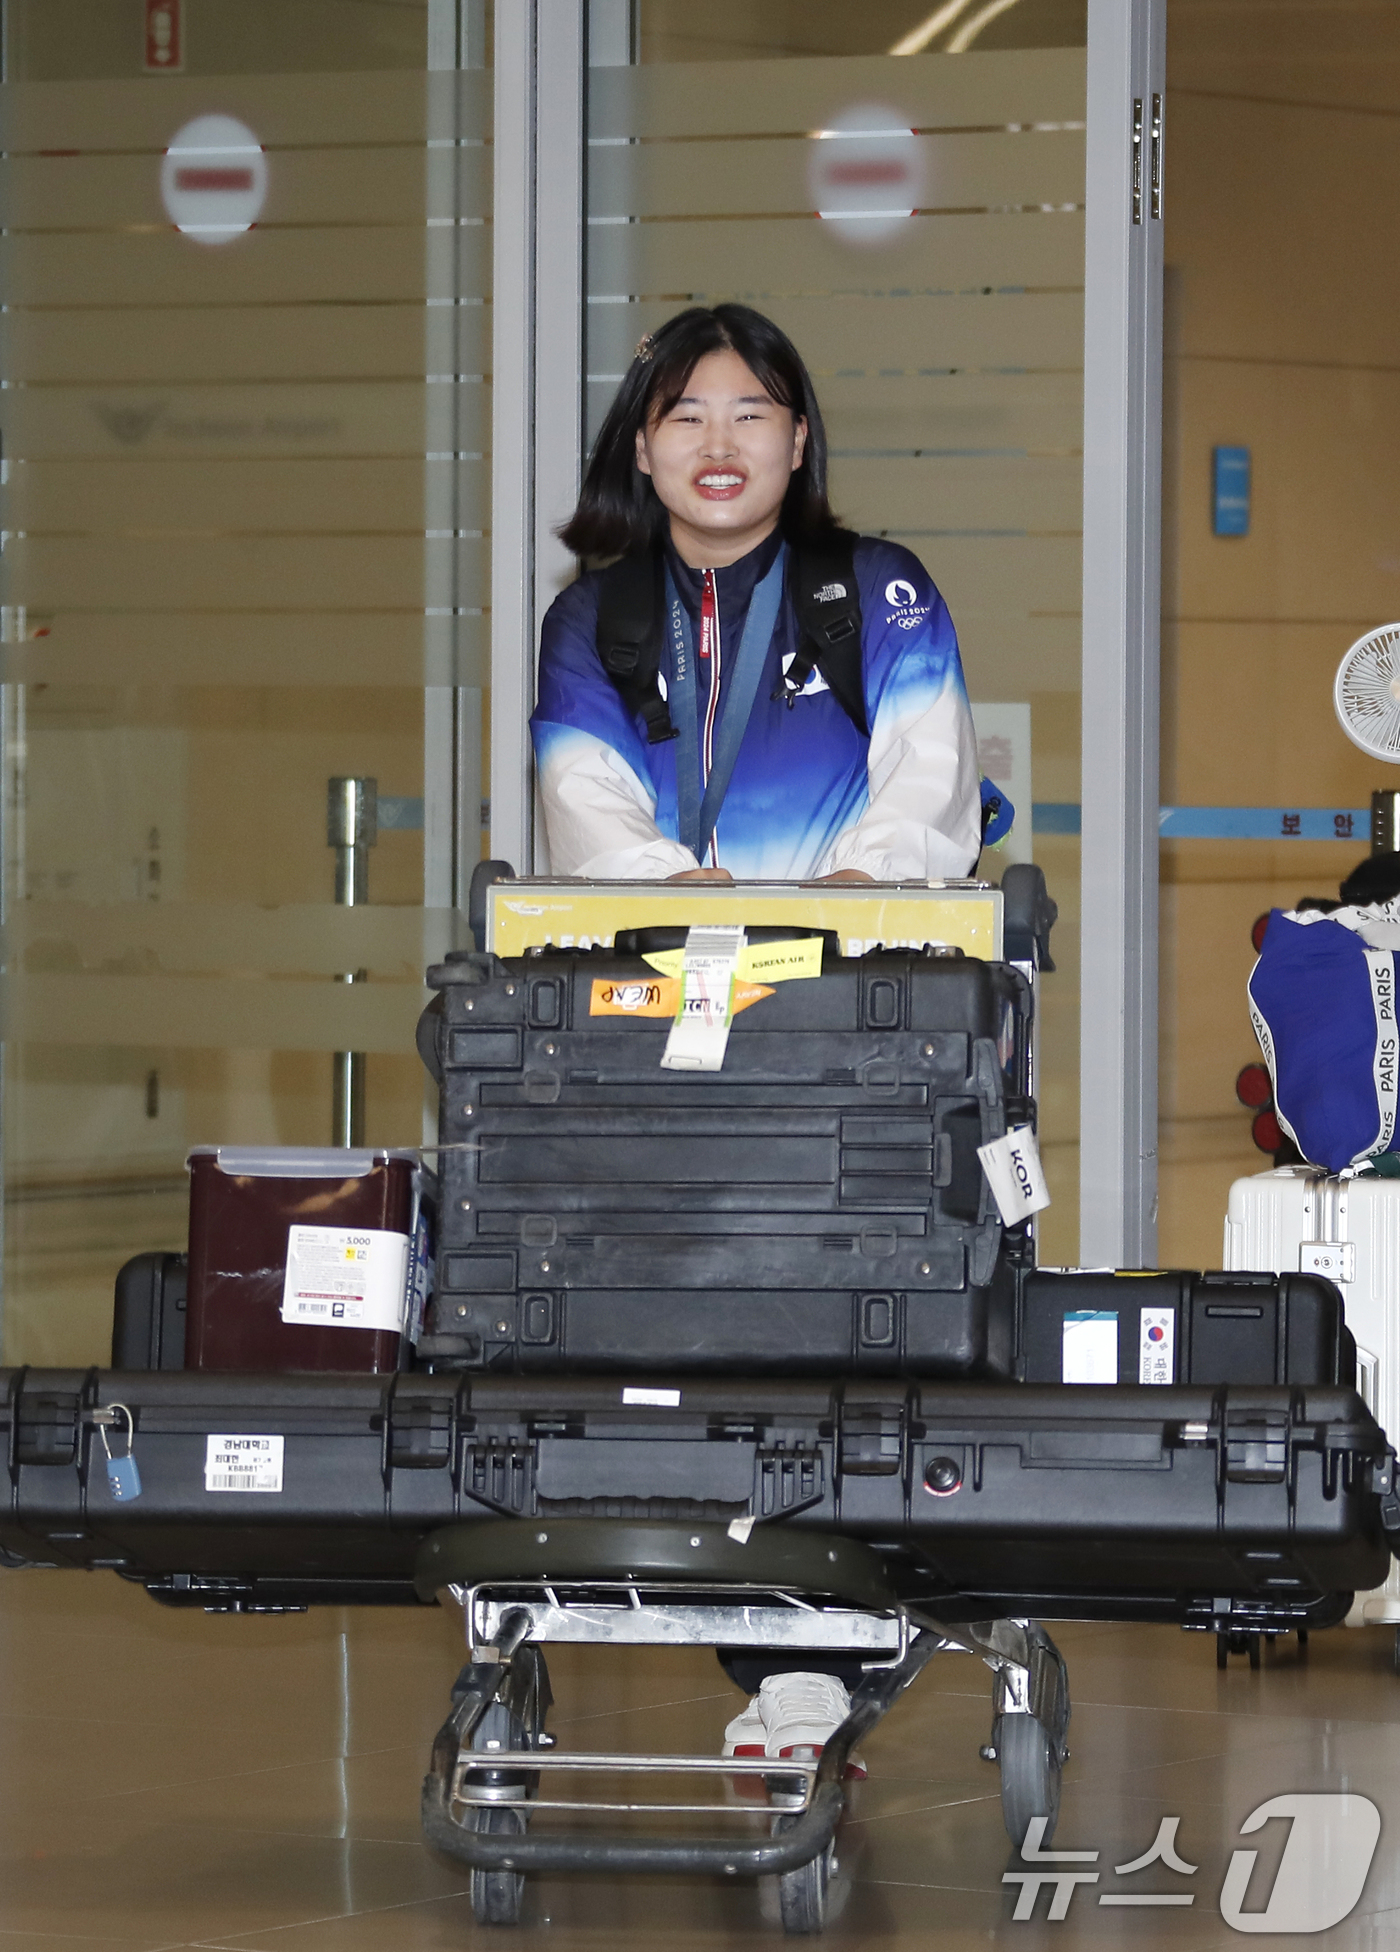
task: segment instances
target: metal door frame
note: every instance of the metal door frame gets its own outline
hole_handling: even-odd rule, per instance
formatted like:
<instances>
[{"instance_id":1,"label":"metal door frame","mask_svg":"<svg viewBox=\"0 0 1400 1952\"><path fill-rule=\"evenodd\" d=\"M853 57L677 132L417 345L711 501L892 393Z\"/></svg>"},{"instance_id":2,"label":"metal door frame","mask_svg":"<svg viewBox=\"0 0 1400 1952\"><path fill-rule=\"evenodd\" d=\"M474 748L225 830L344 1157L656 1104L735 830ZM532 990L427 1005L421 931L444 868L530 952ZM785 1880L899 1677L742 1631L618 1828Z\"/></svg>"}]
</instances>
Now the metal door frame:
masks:
<instances>
[{"instance_id":1,"label":"metal door frame","mask_svg":"<svg viewBox=\"0 0 1400 1952\"><path fill-rule=\"evenodd\" d=\"M1087 96L1081 848L1080 1263L1093 1266L1147 1267L1157 1259L1158 853L1160 674L1161 384L1166 0L1089 0Z\"/></svg>"}]
</instances>

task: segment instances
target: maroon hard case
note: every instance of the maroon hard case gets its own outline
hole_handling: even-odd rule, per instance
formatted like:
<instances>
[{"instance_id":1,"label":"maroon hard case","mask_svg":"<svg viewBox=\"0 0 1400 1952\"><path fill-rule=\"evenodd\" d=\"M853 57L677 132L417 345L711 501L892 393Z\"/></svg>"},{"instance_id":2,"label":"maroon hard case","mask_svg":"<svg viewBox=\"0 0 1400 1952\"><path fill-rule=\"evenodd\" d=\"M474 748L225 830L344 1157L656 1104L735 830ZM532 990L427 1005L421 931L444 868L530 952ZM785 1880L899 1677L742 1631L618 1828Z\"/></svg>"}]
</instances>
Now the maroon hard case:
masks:
<instances>
[{"instance_id":1,"label":"maroon hard case","mask_svg":"<svg viewBox=\"0 0 1400 1952\"><path fill-rule=\"evenodd\" d=\"M290 1227L299 1224L411 1232L416 1157L408 1152L349 1150L339 1154L300 1148L205 1148L190 1153L190 1218L185 1368L211 1371L385 1373L401 1368L404 1340L397 1332L285 1323L280 1316Z\"/></svg>"}]
</instances>

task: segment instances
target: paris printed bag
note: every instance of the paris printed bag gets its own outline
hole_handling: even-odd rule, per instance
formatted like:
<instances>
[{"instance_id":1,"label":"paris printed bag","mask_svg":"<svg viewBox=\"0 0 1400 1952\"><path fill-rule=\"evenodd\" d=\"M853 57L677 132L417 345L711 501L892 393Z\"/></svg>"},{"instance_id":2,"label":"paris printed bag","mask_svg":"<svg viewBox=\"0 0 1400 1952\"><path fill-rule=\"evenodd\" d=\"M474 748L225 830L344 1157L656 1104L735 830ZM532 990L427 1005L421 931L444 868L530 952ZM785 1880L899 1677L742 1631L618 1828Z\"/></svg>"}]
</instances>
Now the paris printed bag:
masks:
<instances>
[{"instance_id":1,"label":"paris printed bag","mask_svg":"<svg viewBox=\"0 0 1400 1952\"><path fill-rule=\"evenodd\" d=\"M1331 912L1273 910L1248 987L1253 1024L1273 1082L1276 1116L1307 1161L1335 1173L1397 1148L1397 1075L1396 954L1400 949L1400 901L1339 909Z\"/></svg>"}]
</instances>

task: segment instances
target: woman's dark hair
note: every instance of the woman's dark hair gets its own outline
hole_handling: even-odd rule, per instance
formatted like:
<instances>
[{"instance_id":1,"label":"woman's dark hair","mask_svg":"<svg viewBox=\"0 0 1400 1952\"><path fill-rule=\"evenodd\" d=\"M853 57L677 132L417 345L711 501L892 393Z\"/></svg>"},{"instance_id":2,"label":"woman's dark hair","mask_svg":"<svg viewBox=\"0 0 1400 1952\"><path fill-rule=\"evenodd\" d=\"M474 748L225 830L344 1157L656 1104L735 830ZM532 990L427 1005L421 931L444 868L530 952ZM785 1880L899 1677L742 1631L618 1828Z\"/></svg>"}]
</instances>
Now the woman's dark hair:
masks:
<instances>
[{"instance_id":1,"label":"woman's dark hair","mask_svg":"<svg viewBox=\"0 0 1400 1952\"><path fill-rule=\"evenodd\" d=\"M593 445L576 511L558 535L575 554L588 559L613 557L649 546L665 535L668 517L649 476L636 466L636 435L640 429L665 417L679 401L697 363L709 353L732 350L745 362L770 397L808 423L803 460L792 476L780 513L780 528L789 542L819 542L839 528L827 501L827 438L811 379L795 347L777 325L756 310L734 303L712 308L695 307L676 315L641 343Z\"/></svg>"}]
</instances>

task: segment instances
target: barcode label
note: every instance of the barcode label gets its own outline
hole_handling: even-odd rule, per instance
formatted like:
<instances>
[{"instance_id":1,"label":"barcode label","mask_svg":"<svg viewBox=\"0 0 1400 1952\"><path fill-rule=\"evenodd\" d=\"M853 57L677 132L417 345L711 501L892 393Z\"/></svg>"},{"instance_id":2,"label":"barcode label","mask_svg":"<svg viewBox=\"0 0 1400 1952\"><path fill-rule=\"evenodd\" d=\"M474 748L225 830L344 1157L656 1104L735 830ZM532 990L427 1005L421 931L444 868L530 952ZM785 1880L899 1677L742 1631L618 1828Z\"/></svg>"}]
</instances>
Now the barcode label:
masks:
<instances>
[{"instance_id":1,"label":"barcode label","mask_svg":"<svg viewBox=\"0 0 1400 1952\"><path fill-rule=\"evenodd\" d=\"M407 1234L385 1230L339 1228L298 1224L290 1226L281 1316L285 1322L316 1326L370 1329L399 1333L403 1329L407 1304L410 1242Z\"/></svg>"},{"instance_id":2,"label":"barcode label","mask_svg":"<svg viewBox=\"0 0 1400 1952\"><path fill-rule=\"evenodd\" d=\"M283 1489L284 1437L280 1435L208 1434L206 1441L204 1481L207 1492L280 1493Z\"/></svg>"}]
</instances>

